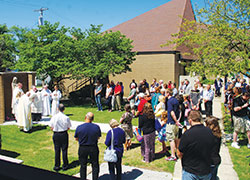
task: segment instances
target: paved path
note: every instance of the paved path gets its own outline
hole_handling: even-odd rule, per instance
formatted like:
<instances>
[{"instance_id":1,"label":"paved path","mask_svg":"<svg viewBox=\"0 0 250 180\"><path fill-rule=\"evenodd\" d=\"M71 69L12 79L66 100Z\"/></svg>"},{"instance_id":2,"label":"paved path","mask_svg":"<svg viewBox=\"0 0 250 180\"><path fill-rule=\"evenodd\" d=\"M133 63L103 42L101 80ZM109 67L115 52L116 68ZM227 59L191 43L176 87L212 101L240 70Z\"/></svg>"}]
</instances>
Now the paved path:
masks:
<instances>
[{"instance_id":1,"label":"paved path","mask_svg":"<svg viewBox=\"0 0 250 180\"><path fill-rule=\"evenodd\" d=\"M220 153L222 160L222 161L219 167L217 176L218 176L220 180L237 180L239 179L237 174L233 168L233 166L229 152L228 148L223 144L222 144L221 148ZM219 118L222 118L222 114L221 109L222 98L215 98L213 102L213 115ZM182 174L181 175L182 169L181 164L181 160L178 160L175 165L175 169L173 177L173 180L181 180ZM221 119L220 123L222 130L223 128L223 122ZM204 110L204 107L203 108Z\"/></svg>"}]
</instances>

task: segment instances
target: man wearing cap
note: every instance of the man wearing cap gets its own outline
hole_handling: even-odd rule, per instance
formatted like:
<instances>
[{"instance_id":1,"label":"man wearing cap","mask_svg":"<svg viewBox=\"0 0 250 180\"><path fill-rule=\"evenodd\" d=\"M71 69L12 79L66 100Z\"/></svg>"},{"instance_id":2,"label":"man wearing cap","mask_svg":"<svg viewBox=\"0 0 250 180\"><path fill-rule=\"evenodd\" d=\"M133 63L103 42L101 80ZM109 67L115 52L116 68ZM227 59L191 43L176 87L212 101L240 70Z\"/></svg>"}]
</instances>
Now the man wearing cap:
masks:
<instances>
[{"instance_id":1,"label":"man wearing cap","mask_svg":"<svg viewBox=\"0 0 250 180\"><path fill-rule=\"evenodd\" d=\"M92 112L88 112L85 117L85 123L80 125L76 128L75 134L75 138L79 143L79 150L78 152L80 164L81 165L80 170L80 177L85 180L87 175L87 168L88 156L90 161L92 165L92 178L93 180L97 180L99 175L99 155L98 140L101 136L101 131L99 126L93 123L92 123L94 119L94 115Z\"/></svg>"},{"instance_id":2,"label":"man wearing cap","mask_svg":"<svg viewBox=\"0 0 250 180\"><path fill-rule=\"evenodd\" d=\"M63 113L65 109L64 105L63 104L59 104L59 108L58 106L59 111L56 115L51 118L50 123L51 130L54 132L53 136L53 140L55 152L55 163L54 170L57 171L60 169L60 153L62 149L63 160L63 164L62 169L65 170L68 168L68 159L67 155L68 151L68 135L67 131L70 129L71 125L70 118Z\"/></svg>"}]
</instances>

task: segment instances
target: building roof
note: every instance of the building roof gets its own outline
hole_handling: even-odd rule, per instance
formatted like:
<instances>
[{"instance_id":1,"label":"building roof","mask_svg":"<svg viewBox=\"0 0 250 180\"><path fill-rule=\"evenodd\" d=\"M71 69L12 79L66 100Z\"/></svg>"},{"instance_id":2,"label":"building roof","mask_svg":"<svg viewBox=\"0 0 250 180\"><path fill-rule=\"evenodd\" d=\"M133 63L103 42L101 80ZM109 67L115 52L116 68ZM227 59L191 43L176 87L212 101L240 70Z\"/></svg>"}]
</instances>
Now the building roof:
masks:
<instances>
[{"instance_id":1,"label":"building roof","mask_svg":"<svg viewBox=\"0 0 250 180\"><path fill-rule=\"evenodd\" d=\"M183 18L190 20L195 20L194 14L190 0L173 0L169 2L151 10L145 13L125 22L114 27L108 30L116 31L120 31L123 35L124 34L129 38L133 40L133 44L134 46L133 50L139 52L149 52L170 51L174 51L173 46L164 47L160 47L160 45L165 44L167 40L171 40L171 34L177 33L180 31L180 27L183 21ZM177 49L181 51L186 49L182 47Z\"/></svg>"}]
</instances>

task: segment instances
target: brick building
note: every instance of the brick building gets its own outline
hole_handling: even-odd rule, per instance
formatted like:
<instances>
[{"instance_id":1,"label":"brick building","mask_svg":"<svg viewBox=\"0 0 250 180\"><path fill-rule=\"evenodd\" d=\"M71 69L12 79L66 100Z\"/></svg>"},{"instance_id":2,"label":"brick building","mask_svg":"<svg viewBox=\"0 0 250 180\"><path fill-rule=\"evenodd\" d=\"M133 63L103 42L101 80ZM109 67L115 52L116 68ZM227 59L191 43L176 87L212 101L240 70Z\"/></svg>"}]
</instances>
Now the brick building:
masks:
<instances>
[{"instance_id":1,"label":"brick building","mask_svg":"<svg viewBox=\"0 0 250 180\"><path fill-rule=\"evenodd\" d=\"M134 79L138 82L145 78L150 84L153 78L161 79L165 82L170 80L178 85L180 75L185 75L185 68L179 63L182 61L190 61L192 58L181 55L188 50L184 47L180 47L177 49L173 49L173 46L161 47L161 45L166 43L167 40L171 40L171 35L181 31L181 26L184 20L184 19L195 20L195 16L193 10L192 5L190 0L173 0L134 18L112 28L109 30L115 31L119 31L127 37L133 40L134 47L133 51L137 52L136 61L131 66L132 72L128 72L124 74L108 77L111 80L124 82L125 94L126 96L129 92L129 85L132 79Z\"/></svg>"}]
</instances>

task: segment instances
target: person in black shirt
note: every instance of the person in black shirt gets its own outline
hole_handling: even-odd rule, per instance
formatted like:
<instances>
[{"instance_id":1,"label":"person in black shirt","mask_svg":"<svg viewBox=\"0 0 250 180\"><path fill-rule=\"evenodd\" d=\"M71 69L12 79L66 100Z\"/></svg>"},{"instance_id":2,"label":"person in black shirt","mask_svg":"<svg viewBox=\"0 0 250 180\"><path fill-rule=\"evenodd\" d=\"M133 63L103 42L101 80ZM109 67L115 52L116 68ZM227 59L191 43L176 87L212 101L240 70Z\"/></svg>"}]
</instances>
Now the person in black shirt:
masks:
<instances>
[{"instance_id":1,"label":"person in black shirt","mask_svg":"<svg viewBox=\"0 0 250 180\"><path fill-rule=\"evenodd\" d=\"M218 168L221 162L221 158L219 152L220 152L221 142L221 132L220 128L219 123L218 124L219 119L213 116L207 117L205 122L207 127L211 129L213 134L215 138L215 144L214 148L212 152L212 156L211 171L211 176L212 176L210 180L217 180L217 176Z\"/></svg>"},{"instance_id":2,"label":"person in black shirt","mask_svg":"<svg viewBox=\"0 0 250 180\"><path fill-rule=\"evenodd\" d=\"M247 148L248 147L250 150L250 121L248 117L248 108L249 104L248 102L250 95L249 93L245 93L242 95L240 95L234 98L233 101L233 116L234 126L233 141L231 145L233 147L239 149L240 147L237 142L237 139L238 133L243 133L247 132L248 142Z\"/></svg>"},{"instance_id":3,"label":"person in black shirt","mask_svg":"<svg viewBox=\"0 0 250 180\"><path fill-rule=\"evenodd\" d=\"M214 146L215 139L211 129L204 126L201 122L202 117L200 112L196 110L191 110L188 119L191 128L184 133L181 138L179 146L177 153L178 157L181 158L182 166L183 169L182 174L182 180L201 179L205 179L207 180L211 178L211 170L210 168L212 160L211 157Z\"/></svg>"},{"instance_id":4,"label":"person in black shirt","mask_svg":"<svg viewBox=\"0 0 250 180\"><path fill-rule=\"evenodd\" d=\"M139 117L139 128L141 128L143 132L143 140L141 146L141 153L144 159L143 160L148 163L154 160L155 154L155 116L153 111L152 106L150 103L146 103L143 108L142 116L141 114Z\"/></svg>"}]
</instances>

